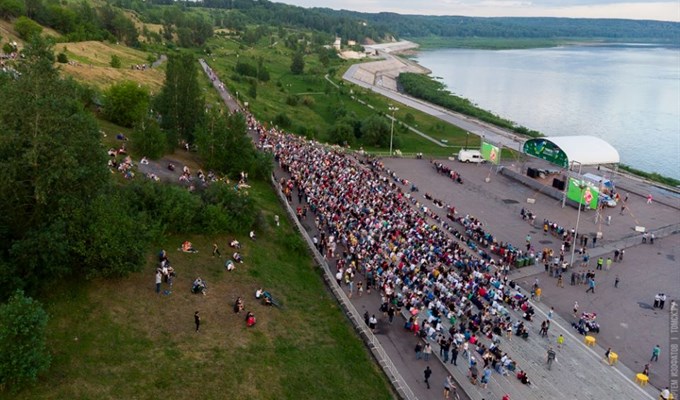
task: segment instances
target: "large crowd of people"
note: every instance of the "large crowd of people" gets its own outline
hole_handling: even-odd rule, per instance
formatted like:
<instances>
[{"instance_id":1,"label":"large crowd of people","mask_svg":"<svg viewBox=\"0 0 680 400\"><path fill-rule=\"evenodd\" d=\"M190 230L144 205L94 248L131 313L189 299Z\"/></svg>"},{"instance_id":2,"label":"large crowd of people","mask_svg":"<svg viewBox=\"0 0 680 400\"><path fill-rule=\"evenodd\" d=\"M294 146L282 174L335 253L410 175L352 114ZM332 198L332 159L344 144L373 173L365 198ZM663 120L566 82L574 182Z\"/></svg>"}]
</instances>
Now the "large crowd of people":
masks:
<instances>
[{"instance_id":1,"label":"large crowd of people","mask_svg":"<svg viewBox=\"0 0 680 400\"><path fill-rule=\"evenodd\" d=\"M280 188L291 203L295 191L301 205L309 207L320 237L314 240L321 253L336 265L338 284L347 286L350 296L357 286L378 291L383 298L383 309L386 314L395 307L398 313L405 306L411 316L405 326L424 340L436 340L445 347L453 346L465 353L471 344L485 365L505 375L517 369L516 363L500 348L500 337L515 335L527 339L529 332L520 317L516 322L508 309L516 309L527 321L531 321L534 311L525 294L507 276L508 266L522 251L506 243L497 243L474 216L459 216L456 221L464 228L462 232L441 218L403 188L408 182L398 178L377 160L360 161L352 156L274 129L267 130L249 118L250 127L258 132L258 147L273 152L275 160L287 176L279 178ZM480 243L493 248L498 260L478 248ZM489 345L482 344L482 337Z\"/></svg>"}]
</instances>

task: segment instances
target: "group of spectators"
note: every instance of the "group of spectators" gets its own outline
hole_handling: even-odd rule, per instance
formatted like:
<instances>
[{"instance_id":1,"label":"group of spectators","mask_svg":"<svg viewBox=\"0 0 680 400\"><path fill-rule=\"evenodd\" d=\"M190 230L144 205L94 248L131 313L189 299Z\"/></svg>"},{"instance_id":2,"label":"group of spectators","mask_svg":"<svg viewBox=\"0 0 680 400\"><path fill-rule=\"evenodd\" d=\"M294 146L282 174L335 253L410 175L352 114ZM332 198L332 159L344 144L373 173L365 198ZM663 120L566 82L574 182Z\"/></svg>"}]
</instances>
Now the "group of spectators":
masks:
<instances>
[{"instance_id":1,"label":"group of spectators","mask_svg":"<svg viewBox=\"0 0 680 400\"><path fill-rule=\"evenodd\" d=\"M530 322L533 311L527 298L507 276L505 265L499 265L483 251L484 258L475 250L478 243L496 247L501 264L509 264L521 251L506 243L498 243L485 231L481 222L470 215L459 217L465 232L458 232L451 223L442 219L399 185L409 184L384 169L381 163L375 160L361 163L352 156L274 129L267 130L249 118L249 126L259 133L258 148L273 152L275 160L289 176L280 178L281 189L291 203L295 191L301 204L310 208L321 239L315 238L315 243L324 256L336 262L338 284L345 285L350 295L355 290L354 279L364 275L367 294L371 288L378 289L388 305L381 307L387 315L406 306L411 316L405 325L425 341L443 339L460 350L472 343L486 366L506 375L517 368L516 364L499 346L501 337L517 335L526 339L529 333L522 321L514 321L508 309L516 309ZM336 245L341 245L343 250L336 260ZM480 342L484 337L491 342L488 347Z\"/></svg>"}]
</instances>

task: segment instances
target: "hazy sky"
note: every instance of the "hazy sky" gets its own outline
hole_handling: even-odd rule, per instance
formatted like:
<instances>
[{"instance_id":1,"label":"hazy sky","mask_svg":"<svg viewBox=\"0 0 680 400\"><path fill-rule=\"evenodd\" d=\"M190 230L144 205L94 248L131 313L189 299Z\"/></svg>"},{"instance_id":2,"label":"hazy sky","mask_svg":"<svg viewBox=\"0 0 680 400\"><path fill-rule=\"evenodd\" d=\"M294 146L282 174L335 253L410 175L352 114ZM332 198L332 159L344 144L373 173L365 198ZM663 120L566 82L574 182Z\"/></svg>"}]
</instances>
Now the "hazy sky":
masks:
<instances>
[{"instance_id":1,"label":"hazy sky","mask_svg":"<svg viewBox=\"0 0 680 400\"><path fill-rule=\"evenodd\" d=\"M650 19L658 20L680 21L680 1L638 0L625 1L619 0L341 0L271 0L306 7L326 7L334 9L343 9L367 12L375 12L386 11L405 14L441 15L492 16L544 16L567 17L602 18Z\"/></svg>"}]
</instances>

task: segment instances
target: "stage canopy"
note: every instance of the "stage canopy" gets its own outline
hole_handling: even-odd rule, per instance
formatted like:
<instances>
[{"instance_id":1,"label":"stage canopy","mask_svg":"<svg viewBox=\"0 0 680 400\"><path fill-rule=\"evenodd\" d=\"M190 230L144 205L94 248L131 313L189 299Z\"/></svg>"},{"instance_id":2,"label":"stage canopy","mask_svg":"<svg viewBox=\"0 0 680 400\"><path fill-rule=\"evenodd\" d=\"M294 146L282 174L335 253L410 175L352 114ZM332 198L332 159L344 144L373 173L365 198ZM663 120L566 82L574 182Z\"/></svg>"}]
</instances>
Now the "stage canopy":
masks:
<instances>
[{"instance_id":1,"label":"stage canopy","mask_svg":"<svg viewBox=\"0 0 680 400\"><path fill-rule=\"evenodd\" d=\"M599 138L591 136L563 136L561 137L548 137L532 139L528 140L524 143L523 150L526 154L540 158L567 169L572 164L591 165L614 164L618 164L620 159L618 151L607 142Z\"/></svg>"}]
</instances>

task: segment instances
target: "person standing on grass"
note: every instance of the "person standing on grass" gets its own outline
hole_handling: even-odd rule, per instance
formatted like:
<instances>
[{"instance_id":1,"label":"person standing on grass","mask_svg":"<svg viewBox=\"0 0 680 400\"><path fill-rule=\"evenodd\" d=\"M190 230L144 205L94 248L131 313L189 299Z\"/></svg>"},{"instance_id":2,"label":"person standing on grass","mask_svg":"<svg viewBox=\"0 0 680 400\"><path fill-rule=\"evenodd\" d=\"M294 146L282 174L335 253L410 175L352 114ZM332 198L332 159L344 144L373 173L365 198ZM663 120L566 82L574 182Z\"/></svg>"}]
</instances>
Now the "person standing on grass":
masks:
<instances>
[{"instance_id":1,"label":"person standing on grass","mask_svg":"<svg viewBox=\"0 0 680 400\"><path fill-rule=\"evenodd\" d=\"M432 371L428 365L424 371L424 382L426 383L427 387L427 389L430 389L429 377L430 378L432 374Z\"/></svg>"},{"instance_id":2,"label":"person standing on grass","mask_svg":"<svg viewBox=\"0 0 680 400\"><path fill-rule=\"evenodd\" d=\"M158 270L157 269L155 278L156 288L156 292L157 294L160 293L162 278L162 274L160 270Z\"/></svg>"},{"instance_id":3,"label":"person standing on grass","mask_svg":"<svg viewBox=\"0 0 680 400\"><path fill-rule=\"evenodd\" d=\"M218 246L217 243L213 243L212 257L219 256L217 257L221 257L221 254Z\"/></svg>"},{"instance_id":4,"label":"person standing on grass","mask_svg":"<svg viewBox=\"0 0 680 400\"><path fill-rule=\"evenodd\" d=\"M194 318L196 330L194 331L199 332L200 328L201 320L199 313L199 311L196 311L194 315Z\"/></svg>"}]
</instances>

